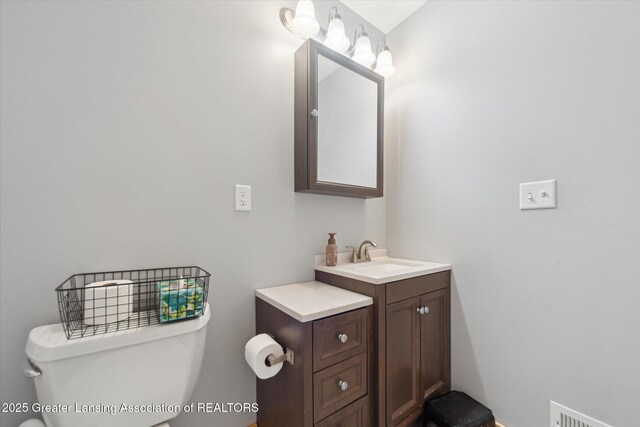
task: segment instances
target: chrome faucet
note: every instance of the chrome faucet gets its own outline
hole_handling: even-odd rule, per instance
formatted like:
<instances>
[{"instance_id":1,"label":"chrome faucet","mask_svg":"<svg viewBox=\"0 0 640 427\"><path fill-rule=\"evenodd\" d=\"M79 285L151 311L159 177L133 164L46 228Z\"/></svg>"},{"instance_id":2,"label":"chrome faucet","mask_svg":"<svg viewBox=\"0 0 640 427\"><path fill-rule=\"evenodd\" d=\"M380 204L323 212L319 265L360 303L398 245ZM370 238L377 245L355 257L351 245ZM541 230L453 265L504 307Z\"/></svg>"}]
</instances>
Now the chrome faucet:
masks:
<instances>
[{"instance_id":1,"label":"chrome faucet","mask_svg":"<svg viewBox=\"0 0 640 427\"><path fill-rule=\"evenodd\" d=\"M357 250L354 246L347 246L347 248L351 248L352 252L350 260L351 263L359 263L364 262L371 261L369 250L369 246L375 247L379 246L374 241L366 240L362 242Z\"/></svg>"}]
</instances>

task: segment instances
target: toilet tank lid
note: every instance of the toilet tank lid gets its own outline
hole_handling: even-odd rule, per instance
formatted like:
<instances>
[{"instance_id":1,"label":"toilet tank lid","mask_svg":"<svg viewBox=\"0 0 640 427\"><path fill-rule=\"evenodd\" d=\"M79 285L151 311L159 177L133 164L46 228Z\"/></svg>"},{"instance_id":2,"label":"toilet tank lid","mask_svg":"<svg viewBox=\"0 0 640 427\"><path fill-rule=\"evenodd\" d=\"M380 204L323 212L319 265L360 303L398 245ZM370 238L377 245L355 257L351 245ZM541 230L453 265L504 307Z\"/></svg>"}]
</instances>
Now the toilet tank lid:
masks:
<instances>
[{"instance_id":1,"label":"toilet tank lid","mask_svg":"<svg viewBox=\"0 0 640 427\"><path fill-rule=\"evenodd\" d=\"M206 326L211 316L209 305L207 303L204 315L194 319L166 324L160 324L90 336L68 340L60 323L37 327L31 330L28 336L25 351L28 358L34 362L47 362L80 356L101 351L109 350L156 340L168 338L197 331Z\"/></svg>"}]
</instances>

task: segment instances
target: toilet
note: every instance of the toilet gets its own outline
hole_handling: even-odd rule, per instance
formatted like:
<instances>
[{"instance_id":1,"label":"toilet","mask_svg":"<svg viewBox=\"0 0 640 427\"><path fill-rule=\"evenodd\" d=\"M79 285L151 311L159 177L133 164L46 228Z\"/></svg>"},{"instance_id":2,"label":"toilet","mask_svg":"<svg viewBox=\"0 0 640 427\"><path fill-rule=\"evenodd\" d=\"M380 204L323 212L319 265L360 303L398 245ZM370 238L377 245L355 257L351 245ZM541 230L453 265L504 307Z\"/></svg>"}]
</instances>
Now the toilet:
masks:
<instances>
[{"instance_id":1,"label":"toilet","mask_svg":"<svg viewBox=\"0 0 640 427\"><path fill-rule=\"evenodd\" d=\"M68 340L60 323L34 328L29 334L26 346L27 360L22 364L25 376L34 378L36 393L44 422L36 418L25 421L19 427L88 427L169 427L168 421L177 416L188 401L199 378L205 347L207 324L211 315L207 304L204 315L195 319L166 324L161 324Z\"/></svg>"}]
</instances>

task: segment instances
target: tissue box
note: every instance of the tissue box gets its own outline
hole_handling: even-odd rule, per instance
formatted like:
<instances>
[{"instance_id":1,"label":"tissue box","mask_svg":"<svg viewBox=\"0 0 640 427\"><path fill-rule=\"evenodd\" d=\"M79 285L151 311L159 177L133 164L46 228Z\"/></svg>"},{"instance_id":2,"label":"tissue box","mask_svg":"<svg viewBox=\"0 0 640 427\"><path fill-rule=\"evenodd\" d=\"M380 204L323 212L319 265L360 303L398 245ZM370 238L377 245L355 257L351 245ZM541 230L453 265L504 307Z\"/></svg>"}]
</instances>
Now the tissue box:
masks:
<instances>
[{"instance_id":1,"label":"tissue box","mask_svg":"<svg viewBox=\"0 0 640 427\"><path fill-rule=\"evenodd\" d=\"M197 284L195 279L178 279L180 280L162 281L157 283L159 298L159 316L160 322L165 322L196 317L203 315L204 299L203 288Z\"/></svg>"}]
</instances>

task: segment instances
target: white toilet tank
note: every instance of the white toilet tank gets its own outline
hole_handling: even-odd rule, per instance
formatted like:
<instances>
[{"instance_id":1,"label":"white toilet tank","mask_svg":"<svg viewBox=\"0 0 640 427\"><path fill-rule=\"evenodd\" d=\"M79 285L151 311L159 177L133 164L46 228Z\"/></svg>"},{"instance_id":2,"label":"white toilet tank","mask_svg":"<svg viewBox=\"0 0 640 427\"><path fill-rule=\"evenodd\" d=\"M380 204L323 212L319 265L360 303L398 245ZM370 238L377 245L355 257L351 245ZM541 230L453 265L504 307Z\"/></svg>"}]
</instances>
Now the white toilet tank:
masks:
<instances>
[{"instance_id":1,"label":"white toilet tank","mask_svg":"<svg viewBox=\"0 0 640 427\"><path fill-rule=\"evenodd\" d=\"M30 332L26 347L27 358L42 373L34 378L39 405L54 405L41 413L48 427L149 427L174 418L180 413L163 411L169 405L183 407L191 395L199 376L204 354L207 324L211 315L207 304L204 315L195 319L151 326L68 340L60 324L37 327ZM122 411L122 404L132 406L133 412ZM53 408L63 411L66 407L71 412L52 412Z\"/></svg>"}]
</instances>

